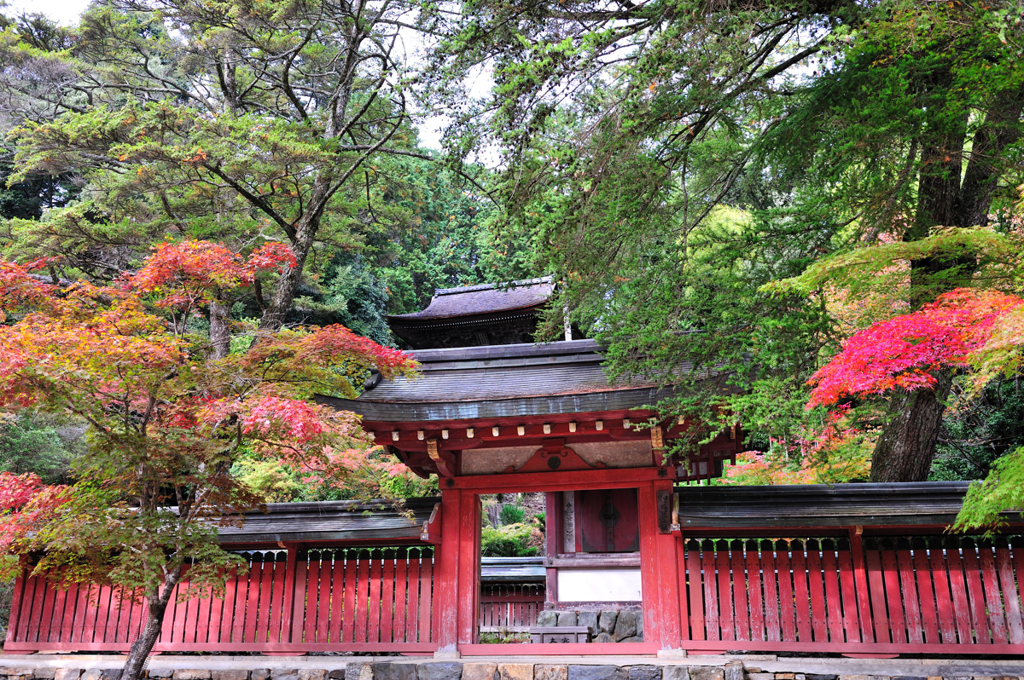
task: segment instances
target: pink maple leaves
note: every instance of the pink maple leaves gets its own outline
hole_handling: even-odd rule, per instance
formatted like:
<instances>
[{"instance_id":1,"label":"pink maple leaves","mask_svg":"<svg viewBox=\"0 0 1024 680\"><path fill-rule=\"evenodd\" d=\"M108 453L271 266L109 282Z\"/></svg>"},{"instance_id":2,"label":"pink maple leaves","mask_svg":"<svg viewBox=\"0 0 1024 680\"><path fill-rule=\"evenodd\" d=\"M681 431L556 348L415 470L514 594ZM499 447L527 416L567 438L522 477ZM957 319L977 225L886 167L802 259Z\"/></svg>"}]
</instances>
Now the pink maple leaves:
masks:
<instances>
[{"instance_id":1,"label":"pink maple leaves","mask_svg":"<svg viewBox=\"0 0 1024 680\"><path fill-rule=\"evenodd\" d=\"M933 372L943 368L966 366L971 353L983 347L992 333L993 324L1001 317L1024 303L1020 298L998 292L960 288L940 296L936 301L915 312L879 322L849 338L840 353L813 375L807 383L814 386L807 408L832 404L847 396L861 396L880 393L895 389L911 390L935 386Z\"/></svg>"}]
</instances>

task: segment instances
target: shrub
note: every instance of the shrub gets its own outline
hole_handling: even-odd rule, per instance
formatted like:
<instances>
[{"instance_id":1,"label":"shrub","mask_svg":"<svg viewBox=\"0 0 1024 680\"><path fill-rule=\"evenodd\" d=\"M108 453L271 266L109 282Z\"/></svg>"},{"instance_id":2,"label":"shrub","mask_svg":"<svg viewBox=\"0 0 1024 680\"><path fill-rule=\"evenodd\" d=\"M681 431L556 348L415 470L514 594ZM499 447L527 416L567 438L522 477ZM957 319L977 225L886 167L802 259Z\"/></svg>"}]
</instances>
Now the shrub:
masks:
<instances>
[{"instance_id":1,"label":"shrub","mask_svg":"<svg viewBox=\"0 0 1024 680\"><path fill-rule=\"evenodd\" d=\"M499 512L499 520L502 525L510 525L523 523L525 520L525 509L518 505L507 504L502 506Z\"/></svg>"},{"instance_id":2,"label":"shrub","mask_svg":"<svg viewBox=\"0 0 1024 680\"><path fill-rule=\"evenodd\" d=\"M531 545L532 535L535 530L531 525L522 523L514 523L499 528L483 527L481 531L481 555L492 557L525 557L539 555L539 548L535 545Z\"/></svg>"}]
</instances>

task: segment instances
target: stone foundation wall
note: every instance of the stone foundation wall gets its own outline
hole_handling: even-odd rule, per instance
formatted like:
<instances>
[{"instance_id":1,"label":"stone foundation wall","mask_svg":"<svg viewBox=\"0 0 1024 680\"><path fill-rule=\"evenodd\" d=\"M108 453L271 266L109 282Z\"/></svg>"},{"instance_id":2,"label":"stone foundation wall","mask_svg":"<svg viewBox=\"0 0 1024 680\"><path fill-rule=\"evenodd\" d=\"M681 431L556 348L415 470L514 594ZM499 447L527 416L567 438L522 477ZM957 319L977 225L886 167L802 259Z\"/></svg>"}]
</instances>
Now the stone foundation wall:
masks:
<instances>
[{"instance_id":1,"label":"stone foundation wall","mask_svg":"<svg viewBox=\"0 0 1024 680\"><path fill-rule=\"evenodd\" d=\"M341 668L225 670L182 669L149 671L148 677L157 680L1024 680L1024 676L968 675L934 676L904 676L812 674L785 672L764 672L752 664L734 661L718 666L667 664L596 665L592 664L513 662L505 663L472 662L423 662L349 663ZM0 666L0 680L115 680L120 670L106 669L56 668L21 668Z\"/></svg>"},{"instance_id":2,"label":"stone foundation wall","mask_svg":"<svg viewBox=\"0 0 1024 680\"><path fill-rule=\"evenodd\" d=\"M593 642L603 643L614 642L643 642L643 620L640 612L624 609L617 610L587 611L561 611L547 610L539 613L536 625L540 627L588 627Z\"/></svg>"}]
</instances>

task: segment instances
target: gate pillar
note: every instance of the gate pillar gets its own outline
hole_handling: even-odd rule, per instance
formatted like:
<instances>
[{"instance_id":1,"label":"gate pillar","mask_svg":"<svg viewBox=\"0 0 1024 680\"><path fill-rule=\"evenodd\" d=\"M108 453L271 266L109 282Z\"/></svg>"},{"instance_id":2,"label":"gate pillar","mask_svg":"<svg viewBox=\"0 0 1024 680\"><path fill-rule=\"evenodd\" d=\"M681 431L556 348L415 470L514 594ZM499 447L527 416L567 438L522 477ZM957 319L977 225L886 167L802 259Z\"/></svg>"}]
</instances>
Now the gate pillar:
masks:
<instances>
[{"instance_id":1,"label":"gate pillar","mask_svg":"<svg viewBox=\"0 0 1024 680\"><path fill-rule=\"evenodd\" d=\"M658 496L671 498L673 491L673 481L660 479L638 487L638 496L642 595L642 607L644 623L644 641L657 644L660 650L677 650L681 648L681 606L678 575L678 554L675 537L668 526L669 518L659 517ZM664 507L661 514L667 512Z\"/></svg>"},{"instance_id":2,"label":"gate pillar","mask_svg":"<svg viewBox=\"0 0 1024 680\"><path fill-rule=\"evenodd\" d=\"M437 645L436 658L459 658L458 645L475 643L477 635L477 620L479 608L480 502L476 494L457 489L442 489L442 528L441 543L436 547L433 620L434 640Z\"/></svg>"}]
</instances>

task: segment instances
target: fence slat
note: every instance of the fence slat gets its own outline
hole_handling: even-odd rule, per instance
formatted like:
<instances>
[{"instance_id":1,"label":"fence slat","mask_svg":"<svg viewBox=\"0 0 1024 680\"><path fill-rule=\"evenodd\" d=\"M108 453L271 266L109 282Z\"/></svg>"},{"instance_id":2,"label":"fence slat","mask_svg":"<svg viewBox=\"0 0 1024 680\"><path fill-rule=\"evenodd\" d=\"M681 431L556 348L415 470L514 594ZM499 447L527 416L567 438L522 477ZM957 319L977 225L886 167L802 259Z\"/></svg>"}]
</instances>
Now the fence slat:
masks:
<instances>
[{"instance_id":1,"label":"fence slat","mask_svg":"<svg viewBox=\"0 0 1024 680\"><path fill-rule=\"evenodd\" d=\"M380 630L380 641L386 643L392 642L393 632L394 601L395 589L394 585L395 577L395 562L393 557L389 557L385 551L382 574L382 600Z\"/></svg>"},{"instance_id":2,"label":"fence slat","mask_svg":"<svg viewBox=\"0 0 1024 680\"><path fill-rule=\"evenodd\" d=\"M907 637L910 643L924 643L924 628L922 623L921 606L917 589L917 582L912 561L909 542L901 538L897 546L896 557L900 588L906 616L905 624Z\"/></svg>"},{"instance_id":3,"label":"fence slat","mask_svg":"<svg viewBox=\"0 0 1024 680\"><path fill-rule=\"evenodd\" d=\"M994 643L999 644L1007 642L1007 631L994 557L993 550L990 541L986 540L979 541L979 554L982 577L985 593L986 607L988 614Z\"/></svg>"},{"instance_id":4,"label":"fence slat","mask_svg":"<svg viewBox=\"0 0 1024 680\"><path fill-rule=\"evenodd\" d=\"M777 551L776 555L777 575L780 609L780 624L782 641L797 641L796 611L794 606L793 583L792 579L790 554L788 545L781 541L776 544Z\"/></svg>"},{"instance_id":5,"label":"fence slat","mask_svg":"<svg viewBox=\"0 0 1024 680\"><path fill-rule=\"evenodd\" d=\"M808 581L811 615L811 625L814 642L827 642L827 620L824 590L824 578L820 548L820 543L814 540L806 541L806 568Z\"/></svg>"},{"instance_id":6,"label":"fence slat","mask_svg":"<svg viewBox=\"0 0 1024 680\"><path fill-rule=\"evenodd\" d=\"M701 553L701 571L703 575L706 635L706 640L721 640L721 630L719 620L719 613L718 582L716 564L716 556L713 543L706 542Z\"/></svg>"},{"instance_id":7,"label":"fence slat","mask_svg":"<svg viewBox=\"0 0 1024 680\"><path fill-rule=\"evenodd\" d=\"M837 564L840 571L839 578L842 599L843 625L846 642L863 642L861 635L861 626L858 613L859 609L855 578L854 565L851 550L848 546L840 545L837 551Z\"/></svg>"},{"instance_id":8,"label":"fence slat","mask_svg":"<svg viewBox=\"0 0 1024 680\"><path fill-rule=\"evenodd\" d=\"M746 552L746 572L749 596L750 626L750 640L761 641L765 640L764 628L763 595L762 591L761 564L757 541L748 541L745 546Z\"/></svg>"},{"instance_id":9,"label":"fence slat","mask_svg":"<svg viewBox=\"0 0 1024 680\"><path fill-rule=\"evenodd\" d=\"M732 578L734 635L736 640L750 640L749 629L749 603L746 579L746 571L744 566L743 541L729 541L729 570Z\"/></svg>"},{"instance_id":10,"label":"fence slat","mask_svg":"<svg viewBox=\"0 0 1024 680\"><path fill-rule=\"evenodd\" d=\"M841 643L845 641L844 632L844 621L842 605L839 568L836 555L835 542L830 539L825 539L822 543L822 565L827 612L826 616L828 624L828 642Z\"/></svg>"},{"instance_id":11,"label":"fence slat","mask_svg":"<svg viewBox=\"0 0 1024 680\"><path fill-rule=\"evenodd\" d=\"M764 585L765 621L767 641L777 642L781 640L780 605L780 597L778 587L778 568L775 556L775 543L769 540L761 540L760 545L760 559L762 567L762 577Z\"/></svg>"},{"instance_id":12,"label":"fence slat","mask_svg":"<svg viewBox=\"0 0 1024 680\"><path fill-rule=\"evenodd\" d=\"M1018 599L1018 591L1009 548L1004 539L996 546L996 554L995 558L998 576L1001 587L1009 638L1009 642L1016 644L1024 643L1024 628L1022 624L1020 603Z\"/></svg>"},{"instance_id":13,"label":"fence slat","mask_svg":"<svg viewBox=\"0 0 1024 680\"><path fill-rule=\"evenodd\" d=\"M810 611L810 599L808 587L808 575L803 542L794 540L791 546L791 555L790 559L793 579L793 598L797 627L797 634L799 642L812 642L813 638L811 630Z\"/></svg>"}]
</instances>

